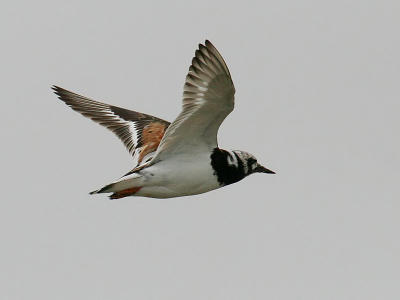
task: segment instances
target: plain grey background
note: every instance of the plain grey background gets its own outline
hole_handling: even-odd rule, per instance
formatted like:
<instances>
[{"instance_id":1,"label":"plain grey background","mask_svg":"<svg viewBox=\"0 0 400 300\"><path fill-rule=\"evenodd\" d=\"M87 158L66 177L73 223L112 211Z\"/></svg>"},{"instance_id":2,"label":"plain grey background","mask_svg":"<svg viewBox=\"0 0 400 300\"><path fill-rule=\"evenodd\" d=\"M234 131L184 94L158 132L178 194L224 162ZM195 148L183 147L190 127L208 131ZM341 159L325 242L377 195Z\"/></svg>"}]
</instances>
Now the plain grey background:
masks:
<instances>
[{"instance_id":1,"label":"plain grey background","mask_svg":"<svg viewBox=\"0 0 400 300\"><path fill-rule=\"evenodd\" d=\"M400 167L399 150L400 6L398 1L327 1L304 0L251 2L215 1L116 2L86 1L3 1L0 12L1 50L1 196L0 299L331 299L400 299L399 185ZM172 121L180 111L182 88L187 70L198 43L209 38L227 60L236 88L236 108L221 127L219 141L221 148L245 150L255 154L264 165L276 171L277 175L254 174L237 184L201 195L167 200L136 198L109 201L105 195L93 197L87 193L124 174L131 166L129 154L113 134L69 109L52 94L50 85L55 84L93 98L160 117Z\"/></svg>"}]
</instances>

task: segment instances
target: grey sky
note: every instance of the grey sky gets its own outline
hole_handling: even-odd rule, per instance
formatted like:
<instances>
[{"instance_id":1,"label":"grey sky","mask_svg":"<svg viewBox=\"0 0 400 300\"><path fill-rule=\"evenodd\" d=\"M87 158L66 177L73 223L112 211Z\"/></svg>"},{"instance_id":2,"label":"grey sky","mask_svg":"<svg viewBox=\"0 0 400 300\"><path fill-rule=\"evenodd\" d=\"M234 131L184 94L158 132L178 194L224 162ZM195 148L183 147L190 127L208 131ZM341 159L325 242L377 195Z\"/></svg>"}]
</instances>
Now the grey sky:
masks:
<instances>
[{"instance_id":1,"label":"grey sky","mask_svg":"<svg viewBox=\"0 0 400 300\"><path fill-rule=\"evenodd\" d=\"M0 213L0 299L308 299L400 299L399 182L400 175L399 110L400 47L399 36L399 1L305 1L234 2L228 1L166 1L153 4L140 2L54 1L4 1L0 11L2 106L1 130L2 150L1 160L2 206ZM197 44L207 38L212 41L224 57L229 67L237 90L235 111L227 118L220 131L219 142L222 148L243 150L253 153L267 167L275 171L276 175L253 175L234 185L201 195L165 200L134 198L110 201L104 196L89 196L88 192L120 176L130 169L130 157L122 144L107 130L84 118L61 103L50 90L50 85L55 84L95 99L154 115L172 121L180 111L183 82Z\"/></svg>"}]
</instances>

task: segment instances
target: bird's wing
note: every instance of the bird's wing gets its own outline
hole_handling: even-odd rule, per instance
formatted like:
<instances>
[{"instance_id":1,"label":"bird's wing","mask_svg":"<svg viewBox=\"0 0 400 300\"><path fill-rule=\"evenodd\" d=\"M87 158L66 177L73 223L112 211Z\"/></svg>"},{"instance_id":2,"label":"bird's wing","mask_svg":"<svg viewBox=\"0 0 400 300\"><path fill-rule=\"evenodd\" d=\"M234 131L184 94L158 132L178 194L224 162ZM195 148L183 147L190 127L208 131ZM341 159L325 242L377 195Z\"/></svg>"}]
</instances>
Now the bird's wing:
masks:
<instances>
[{"instance_id":1,"label":"bird's wing","mask_svg":"<svg viewBox=\"0 0 400 300\"><path fill-rule=\"evenodd\" d=\"M182 111L171 125L167 129L156 152L153 162L166 157L184 152L192 152L208 150L217 147L217 133L220 126L223 121L234 108L234 97L235 89L227 66L222 57L215 47L207 39L205 45L199 44L199 48L196 52L185 81L183 97L183 107Z\"/></svg>"},{"instance_id":2,"label":"bird's wing","mask_svg":"<svg viewBox=\"0 0 400 300\"><path fill-rule=\"evenodd\" d=\"M91 119L99 124L108 128L118 136L124 144L133 158L135 166L149 160L154 154L166 130L170 123L164 120L145 114L121 108L100 102L92 100L88 98L66 90L57 86L53 86L52 88L59 98L74 110Z\"/></svg>"}]
</instances>

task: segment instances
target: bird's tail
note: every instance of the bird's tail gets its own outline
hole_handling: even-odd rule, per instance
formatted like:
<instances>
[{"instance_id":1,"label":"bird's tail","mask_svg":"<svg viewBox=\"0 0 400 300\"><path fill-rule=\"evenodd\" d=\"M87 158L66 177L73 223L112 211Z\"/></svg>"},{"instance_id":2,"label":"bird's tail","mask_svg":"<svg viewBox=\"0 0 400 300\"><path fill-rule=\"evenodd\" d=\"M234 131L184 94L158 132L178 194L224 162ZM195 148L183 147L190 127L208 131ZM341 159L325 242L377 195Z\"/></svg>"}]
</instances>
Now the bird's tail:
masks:
<instances>
[{"instance_id":1,"label":"bird's tail","mask_svg":"<svg viewBox=\"0 0 400 300\"><path fill-rule=\"evenodd\" d=\"M109 184L101 188L90 192L89 194L95 194L104 193L113 192L112 188L113 188L114 183L110 183L112 184Z\"/></svg>"},{"instance_id":2,"label":"bird's tail","mask_svg":"<svg viewBox=\"0 0 400 300\"><path fill-rule=\"evenodd\" d=\"M93 191L88 194L91 194L107 193L114 192L118 192L142 186L144 181L142 176L136 173L133 173L122 177L116 181L106 185L103 187L99 189Z\"/></svg>"}]
</instances>

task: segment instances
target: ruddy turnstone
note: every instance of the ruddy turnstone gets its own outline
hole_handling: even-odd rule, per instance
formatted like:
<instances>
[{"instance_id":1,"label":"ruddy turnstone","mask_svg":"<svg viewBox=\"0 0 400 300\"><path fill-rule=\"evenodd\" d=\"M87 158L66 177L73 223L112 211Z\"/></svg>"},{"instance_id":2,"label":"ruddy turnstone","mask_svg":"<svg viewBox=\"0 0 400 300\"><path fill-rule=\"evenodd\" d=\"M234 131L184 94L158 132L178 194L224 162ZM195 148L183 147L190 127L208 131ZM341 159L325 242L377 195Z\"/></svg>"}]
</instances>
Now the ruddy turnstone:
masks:
<instances>
[{"instance_id":1,"label":"ruddy turnstone","mask_svg":"<svg viewBox=\"0 0 400 300\"><path fill-rule=\"evenodd\" d=\"M120 138L133 157L134 168L119 179L89 194L106 193L113 193L109 198L116 199L131 196L140 196L156 198L167 198L199 194L237 182L249 175L255 173L275 173L257 162L256 158L250 153L237 150L229 151L218 148L217 133L222 122L233 109L235 89L227 66L222 57L212 43L206 40L204 45L200 43L188 72L184 86L182 111L172 123L153 116L121 108L93 100L56 86L51 87L59 98L76 111L111 130Z\"/></svg>"}]
</instances>

